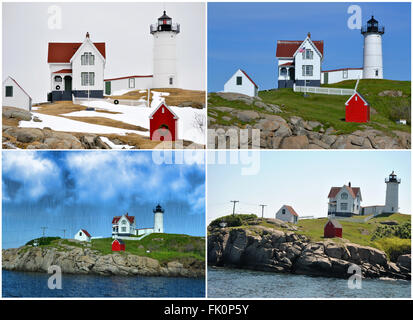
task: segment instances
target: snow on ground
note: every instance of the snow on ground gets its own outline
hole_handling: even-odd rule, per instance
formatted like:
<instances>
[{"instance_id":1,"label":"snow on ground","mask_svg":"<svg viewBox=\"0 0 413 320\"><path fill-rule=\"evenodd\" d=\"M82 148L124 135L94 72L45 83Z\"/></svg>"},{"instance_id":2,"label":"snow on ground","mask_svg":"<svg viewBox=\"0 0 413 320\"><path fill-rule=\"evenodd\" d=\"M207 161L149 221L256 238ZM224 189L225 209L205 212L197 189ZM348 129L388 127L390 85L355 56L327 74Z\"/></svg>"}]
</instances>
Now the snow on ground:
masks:
<instances>
[{"instance_id":1,"label":"snow on ground","mask_svg":"<svg viewBox=\"0 0 413 320\"><path fill-rule=\"evenodd\" d=\"M115 120L149 129L149 117L154 110L159 106L160 102L155 104L152 102L150 109L144 104L137 106L115 105L107 101L90 101L89 106L97 109L115 112L119 112L118 114L114 114L92 111L78 111L64 114L64 116L89 117L103 117ZM195 142L201 144L205 144L205 137L204 132L196 128L197 119L201 119L205 129L206 125L206 120L205 109L199 109L187 107L174 107L170 107L179 118L178 123L178 138ZM154 95L158 101L165 100L161 97L163 93ZM143 135L148 136L150 132L147 132ZM81 104L87 106L87 101Z\"/></svg>"},{"instance_id":2,"label":"snow on ground","mask_svg":"<svg viewBox=\"0 0 413 320\"><path fill-rule=\"evenodd\" d=\"M168 93L153 91L151 91L153 95L152 96L151 108L155 108L159 106L162 102L165 102L165 98L162 97L167 96L170 94Z\"/></svg>"},{"instance_id":3,"label":"snow on ground","mask_svg":"<svg viewBox=\"0 0 413 320\"><path fill-rule=\"evenodd\" d=\"M48 115L32 112L33 115L39 118L42 122L28 121L19 121L19 127L28 128L38 128L43 129L44 127L48 127L56 131L79 132L102 134L118 134L123 135L127 133L134 133L146 136L150 136L148 132L137 131L100 125L92 124L84 122L69 119L57 116Z\"/></svg>"},{"instance_id":4,"label":"snow on ground","mask_svg":"<svg viewBox=\"0 0 413 320\"><path fill-rule=\"evenodd\" d=\"M106 137L102 136L100 136L100 138L102 141L110 146L110 148L115 149L132 149L133 147L134 146L124 145L120 145L114 144L111 140Z\"/></svg>"}]
</instances>

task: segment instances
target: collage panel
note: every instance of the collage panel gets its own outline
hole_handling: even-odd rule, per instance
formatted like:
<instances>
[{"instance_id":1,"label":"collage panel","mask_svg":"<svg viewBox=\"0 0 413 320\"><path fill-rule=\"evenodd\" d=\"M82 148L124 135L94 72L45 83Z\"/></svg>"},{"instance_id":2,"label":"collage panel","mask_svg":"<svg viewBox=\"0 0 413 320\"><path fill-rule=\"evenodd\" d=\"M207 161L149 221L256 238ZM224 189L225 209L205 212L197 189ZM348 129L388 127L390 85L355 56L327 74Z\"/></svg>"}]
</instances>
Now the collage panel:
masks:
<instances>
[{"instance_id":1,"label":"collage panel","mask_svg":"<svg viewBox=\"0 0 413 320\"><path fill-rule=\"evenodd\" d=\"M2 149L147 149L160 148L169 149L196 148L205 148L206 108L206 20L206 4L202 2L161 3L135 2L123 3L109 2L101 3L59 2L55 3L33 2L3 3L3 94L2 98L3 132Z\"/></svg>"},{"instance_id":2,"label":"collage panel","mask_svg":"<svg viewBox=\"0 0 413 320\"><path fill-rule=\"evenodd\" d=\"M203 151L186 152L182 151L73 151L2 151L2 297L7 298L107 298L111 297L138 298L205 298L205 168Z\"/></svg>"},{"instance_id":3,"label":"collage panel","mask_svg":"<svg viewBox=\"0 0 413 320\"><path fill-rule=\"evenodd\" d=\"M385 3L367 2L362 3L324 2L287 3L283 2L213 2L208 5L208 148L221 149L405 149L411 149L411 2L398 3L390 2Z\"/></svg>"},{"instance_id":4,"label":"collage panel","mask_svg":"<svg viewBox=\"0 0 413 320\"><path fill-rule=\"evenodd\" d=\"M232 150L228 151L208 151L207 191L208 235L207 245L208 279L208 298L221 298L300 299L307 298L351 299L374 298L411 298L411 151L296 151L272 152Z\"/></svg>"}]
</instances>

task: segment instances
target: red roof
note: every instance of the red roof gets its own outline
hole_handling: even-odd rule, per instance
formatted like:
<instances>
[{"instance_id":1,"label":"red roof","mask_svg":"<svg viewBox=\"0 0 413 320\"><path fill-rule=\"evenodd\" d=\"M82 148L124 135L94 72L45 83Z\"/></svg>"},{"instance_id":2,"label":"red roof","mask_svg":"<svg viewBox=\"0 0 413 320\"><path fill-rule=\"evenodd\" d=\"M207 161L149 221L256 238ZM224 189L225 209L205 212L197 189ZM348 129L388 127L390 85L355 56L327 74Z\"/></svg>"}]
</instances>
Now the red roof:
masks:
<instances>
[{"instance_id":1,"label":"red roof","mask_svg":"<svg viewBox=\"0 0 413 320\"><path fill-rule=\"evenodd\" d=\"M276 57L293 57L294 54L303 42L304 41L298 40L299 41L278 40L277 43L276 53ZM313 43L321 54L322 56L323 54L323 49L324 43L321 39L321 41L312 41Z\"/></svg>"},{"instance_id":2,"label":"red roof","mask_svg":"<svg viewBox=\"0 0 413 320\"><path fill-rule=\"evenodd\" d=\"M280 65L281 66L288 66L293 65L293 62L289 62L285 63Z\"/></svg>"},{"instance_id":3,"label":"red roof","mask_svg":"<svg viewBox=\"0 0 413 320\"><path fill-rule=\"evenodd\" d=\"M92 236L88 233L89 232L84 229L81 229L81 232L82 230L87 237L91 237Z\"/></svg>"},{"instance_id":4,"label":"red roof","mask_svg":"<svg viewBox=\"0 0 413 320\"><path fill-rule=\"evenodd\" d=\"M14 82L15 82L18 87L31 99L31 96L19 85L17 81L10 76L8 77Z\"/></svg>"},{"instance_id":5,"label":"red roof","mask_svg":"<svg viewBox=\"0 0 413 320\"><path fill-rule=\"evenodd\" d=\"M130 216L127 214L124 216L128 219L131 224L134 223L135 219L135 217L134 216ZM117 224L120 219L123 216L115 216L112 221L112 224Z\"/></svg>"},{"instance_id":6,"label":"red roof","mask_svg":"<svg viewBox=\"0 0 413 320\"><path fill-rule=\"evenodd\" d=\"M245 76L254 84L257 89L258 87L258 85L250 78L246 72L241 69L239 70L243 73L244 73Z\"/></svg>"},{"instance_id":7,"label":"red roof","mask_svg":"<svg viewBox=\"0 0 413 320\"><path fill-rule=\"evenodd\" d=\"M289 205L285 205L286 209L287 208L291 214L298 217L298 215L294 209L290 206Z\"/></svg>"},{"instance_id":8,"label":"red roof","mask_svg":"<svg viewBox=\"0 0 413 320\"><path fill-rule=\"evenodd\" d=\"M82 44L83 43L48 43L48 63L69 63L70 60ZM105 42L101 43L93 43L95 46L106 60L105 51Z\"/></svg>"},{"instance_id":9,"label":"red roof","mask_svg":"<svg viewBox=\"0 0 413 320\"><path fill-rule=\"evenodd\" d=\"M354 198L356 198L357 194L361 193L360 192L360 188L358 187L350 187L346 185L345 186L348 191L349 191L350 195ZM336 196L342 188L343 187L332 187L330 190L328 197L329 198L335 198Z\"/></svg>"},{"instance_id":10,"label":"red roof","mask_svg":"<svg viewBox=\"0 0 413 320\"><path fill-rule=\"evenodd\" d=\"M59 73L72 73L72 69L63 69L59 70L55 72L53 72L54 74Z\"/></svg>"},{"instance_id":11,"label":"red roof","mask_svg":"<svg viewBox=\"0 0 413 320\"><path fill-rule=\"evenodd\" d=\"M340 68L340 69L324 70L320 71L323 72L333 72L337 71L350 70L363 70L363 68Z\"/></svg>"},{"instance_id":12,"label":"red roof","mask_svg":"<svg viewBox=\"0 0 413 320\"><path fill-rule=\"evenodd\" d=\"M153 75L132 75L134 76L129 76L114 78L108 79L104 79L104 81L109 81L125 79L134 78L140 78L153 77Z\"/></svg>"}]
</instances>

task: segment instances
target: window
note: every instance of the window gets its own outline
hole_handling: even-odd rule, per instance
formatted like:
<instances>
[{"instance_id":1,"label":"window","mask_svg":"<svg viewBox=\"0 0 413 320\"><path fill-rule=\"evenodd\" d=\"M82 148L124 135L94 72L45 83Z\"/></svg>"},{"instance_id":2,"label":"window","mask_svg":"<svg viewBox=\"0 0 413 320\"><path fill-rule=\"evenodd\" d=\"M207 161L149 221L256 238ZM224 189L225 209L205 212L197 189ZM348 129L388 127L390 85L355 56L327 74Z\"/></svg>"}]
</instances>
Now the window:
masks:
<instances>
[{"instance_id":1,"label":"window","mask_svg":"<svg viewBox=\"0 0 413 320\"><path fill-rule=\"evenodd\" d=\"M126 225L126 221L124 219L122 222L122 225Z\"/></svg>"},{"instance_id":2,"label":"window","mask_svg":"<svg viewBox=\"0 0 413 320\"><path fill-rule=\"evenodd\" d=\"M281 67L280 74L283 76L287 75L287 69L283 67L282 69Z\"/></svg>"},{"instance_id":3,"label":"window","mask_svg":"<svg viewBox=\"0 0 413 320\"><path fill-rule=\"evenodd\" d=\"M242 85L242 78L243 77L240 76L236 77L236 85Z\"/></svg>"},{"instance_id":4,"label":"window","mask_svg":"<svg viewBox=\"0 0 413 320\"><path fill-rule=\"evenodd\" d=\"M313 76L313 65L303 65L302 68L302 76Z\"/></svg>"},{"instance_id":5,"label":"window","mask_svg":"<svg viewBox=\"0 0 413 320\"><path fill-rule=\"evenodd\" d=\"M344 192L344 193L341 194L341 199L345 199L344 200L348 199L348 194Z\"/></svg>"},{"instance_id":6,"label":"window","mask_svg":"<svg viewBox=\"0 0 413 320\"><path fill-rule=\"evenodd\" d=\"M62 82L62 77L60 76L55 76L54 81L57 82Z\"/></svg>"},{"instance_id":7,"label":"window","mask_svg":"<svg viewBox=\"0 0 413 320\"><path fill-rule=\"evenodd\" d=\"M313 51L310 49L306 49L302 52L303 56L302 58L305 60L312 60L313 58Z\"/></svg>"},{"instance_id":8,"label":"window","mask_svg":"<svg viewBox=\"0 0 413 320\"><path fill-rule=\"evenodd\" d=\"M82 232L79 232L79 236L82 236Z\"/></svg>"},{"instance_id":9,"label":"window","mask_svg":"<svg viewBox=\"0 0 413 320\"><path fill-rule=\"evenodd\" d=\"M346 211L348 208L348 204L346 203L340 203L340 209Z\"/></svg>"},{"instance_id":10,"label":"window","mask_svg":"<svg viewBox=\"0 0 413 320\"><path fill-rule=\"evenodd\" d=\"M13 86L7 86L5 87L6 91L6 97L13 97Z\"/></svg>"},{"instance_id":11,"label":"window","mask_svg":"<svg viewBox=\"0 0 413 320\"><path fill-rule=\"evenodd\" d=\"M81 75L81 85L84 86L93 86L94 84L95 75L94 72L82 72Z\"/></svg>"},{"instance_id":12,"label":"window","mask_svg":"<svg viewBox=\"0 0 413 320\"><path fill-rule=\"evenodd\" d=\"M282 209L282 214L285 214L285 209Z\"/></svg>"},{"instance_id":13,"label":"window","mask_svg":"<svg viewBox=\"0 0 413 320\"><path fill-rule=\"evenodd\" d=\"M375 71L375 76L376 76L380 75L377 73L379 73L377 69Z\"/></svg>"},{"instance_id":14,"label":"window","mask_svg":"<svg viewBox=\"0 0 413 320\"><path fill-rule=\"evenodd\" d=\"M169 79L169 85L173 85L173 79L171 76Z\"/></svg>"},{"instance_id":15,"label":"window","mask_svg":"<svg viewBox=\"0 0 413 320\"><path fill-rule=\"evenodd\" d=\"M135 79L134 78L130 78L129 81L129 88L135 88Z\"/></svg>"},{"instance_id":16,"label":"window","mask_svg":"<svg viewBox=\"0 0 413 320\"><path fill-rule=\"evenodd\" d=\"M122 227L121 230L121 232L126 232L126 227Z\"/></svg>"},{"instance_id":17,"label":"window","mask_svg":"<svg viewBox=\"0 0 413 320\"><path fill-rule=\"evenodd\" d=\"M348 77L348 70L343 70L343 79L347 79Z\"/></svg>"},{"instance_id":18,"label":"window","mask_svg":"<svg viewBox=\"0 0 413 320\"><path fill-rule=\"evenodd\" d=\"M81 65L94 65L94 54L93 56L91 52L85 52L81 57Z\"/></svg>"}]
</instances>

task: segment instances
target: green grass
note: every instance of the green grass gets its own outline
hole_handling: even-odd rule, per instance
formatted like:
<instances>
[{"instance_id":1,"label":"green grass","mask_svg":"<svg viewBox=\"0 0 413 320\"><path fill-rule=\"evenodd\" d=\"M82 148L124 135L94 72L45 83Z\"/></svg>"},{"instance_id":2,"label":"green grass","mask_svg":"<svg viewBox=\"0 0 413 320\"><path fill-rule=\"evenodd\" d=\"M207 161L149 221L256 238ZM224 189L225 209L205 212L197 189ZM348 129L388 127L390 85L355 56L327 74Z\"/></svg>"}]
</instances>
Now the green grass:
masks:
<instances>
[{"instance_id":1,"label":"green grass","mask_svg":"<svg viewBox=\"0 0 413 320\"><path fill-rule=\"evenodd\" d=\"M375 242L377 247L385 252L389 258L392 262L396 262L398 257L401 255L406 254L410 254L411 252L411 239L403 239L392 237L390 238L385 238L378 240Z\"/></svg>"},{"instance_id":2,"label":"green grass","mask_svg":"<svg viewBox=\"0 0 413 320\"><path fill-rule=\"evenodd\" d=\"M303 97L302 93L296 93L291 89L280 89L278 90L259 91L259 97L266 103L274 104L282 106L283 113L276 114L288 120L291 116L298 116L306 120L310 120L317 121L323 124L325 128L332 127L337 131L336 134L348 134L358 130L364 130L367 124L351 123L345 122L345 108L344 104L350 96L343 96L316 94L311 94L307 97ZM398 115L397 110L402 109L410 114L411 90L409 81L375 80L361 80L359 84L358 91L363 94L369 102L371 106L377 113L371 115L371 120L367 125L370 127L391 135L393 130L398 130L408 132L411 130L410 123L406 126L402 125L397 125L395 121ZM218 124L227 125L235 125L242 127L246 124L234 119L226 121L221 117L231 115L227 112L218 111L213 107L220 106L224 106L244 110L256 110L264 113L266 112L252 105L248 105L240 101L229 101L222 98L213 93L208 95L209 114L216 119ZM403 97L396 97L380 96L377 94L386 90L398 90L403 92ZM351 80L327 86L341 88L354 88L356 81ZM211 115L211 111L216 112L218 116ZM407 120L410 121L410 116L406 116Z\"/></svg>"},{"instance_id":3,"label":"green grass","mask_svg":"<svg viewBox=\"0 0 413 320\"><path fill-rule=\"evenodd\" d=\"M126 248L125 253L149 257L157 260L161 263L165 263L169 261L176 260L184 261L194 259L202 261L205 261L205 238L197 237L179 234L158 234L151 234L140 240L135 241L131 240L123 240ZM105 255L112 254L111 246L113 239L111 238L105 238L101 239L96 239L91 241L91 249L99 252ZM149 253L145 252L149 249ZM125 254L122 251L121 254Z\"/></svg>"}]
</instances>

